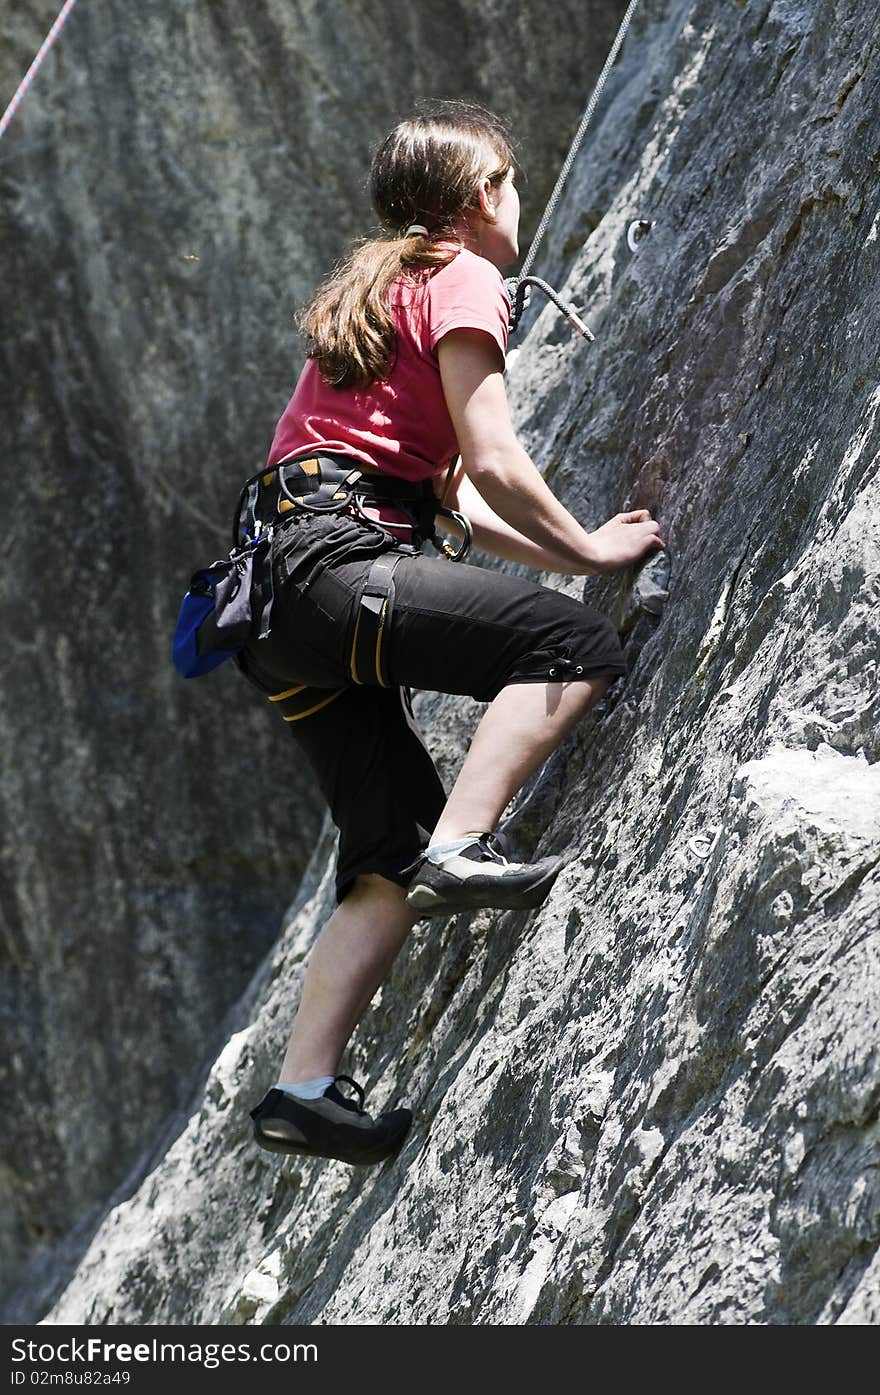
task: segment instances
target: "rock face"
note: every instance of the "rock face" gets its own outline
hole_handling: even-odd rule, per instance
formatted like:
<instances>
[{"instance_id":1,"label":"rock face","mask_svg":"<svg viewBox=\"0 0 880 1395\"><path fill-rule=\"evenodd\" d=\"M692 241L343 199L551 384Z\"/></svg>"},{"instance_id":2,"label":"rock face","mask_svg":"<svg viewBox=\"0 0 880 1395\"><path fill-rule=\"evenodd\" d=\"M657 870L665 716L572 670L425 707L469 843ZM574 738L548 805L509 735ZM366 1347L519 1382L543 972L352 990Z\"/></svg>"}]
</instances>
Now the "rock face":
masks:
<instances>
[{"instance_id":1,"label":"rock face","mask_svg":"<svg viewBox=\"0 0 880 1395\"><path fill-rule=\"evenodd\" d=\"M574 122L584 83L601 61L621 8L610 0L563 0L550 33L540 5L501 0L485 5L294 0L190 5L154 0L137 7L109 0L77 8L0 146L0 248L4 264L1 396L6 543L2 601L6 647L0 723L6 754L0 790L4 835L0 881L4 955L2 1274L10 1318L41 1312L117 1186L146 1165L229 1032L222 1018L267 952L319 831L322 812L308 775L289 758L283 736L231 668L193 685L180 682L169 662L172 623L190 571L227 551L229 519L241 481L261 464L300 363L292 312L354 234L369 225L363 188L370 147L417 95L471 95L504 108L525 135L523 158L536 172L536 206L545 197ZM50 0L24 0L0 20L0 81L4 106L58 9Z\"/></svg>"},{"instance_id":2,"label":"rock face","mask_svg":"<svg viewBox=\"0 0 880 1395\"><path fill-rule=\"evenodd\" d=\"M632 671L522 794L508 826L525 852L566 852L569 862L546 905L533 915L485 913L420 924L360 1027L343 1068L368 1083L371 1103L410 1102L418 1114L400 1158L374 1171L273 1159L252 1147L247 1110L273 1079L309 947L330 904L332 837L326 828L283 931L230 1017L228 1041L189 1103L186 1124L133 1195L111 1206L49 1323L865 1323L880 1317L878 1118L878 635L880 400L876 282L880 266L880 87L874 19L856 0L757 0L725 7L699 0L645 0L537 267L582 308L599 341L587 349L550 308L537 312L509 375L520 434L568 507L593 524L625 506L652 508L668 541L668 561L645 575L589 582L585 594L612 613L626 638ZM454 699L422 698L418 712L446 773L453 771L480 710ZM655 225L632 253L625 232L637 217ZM551 579L575 595L583 582Z\"/></svg>"}]
</instances>

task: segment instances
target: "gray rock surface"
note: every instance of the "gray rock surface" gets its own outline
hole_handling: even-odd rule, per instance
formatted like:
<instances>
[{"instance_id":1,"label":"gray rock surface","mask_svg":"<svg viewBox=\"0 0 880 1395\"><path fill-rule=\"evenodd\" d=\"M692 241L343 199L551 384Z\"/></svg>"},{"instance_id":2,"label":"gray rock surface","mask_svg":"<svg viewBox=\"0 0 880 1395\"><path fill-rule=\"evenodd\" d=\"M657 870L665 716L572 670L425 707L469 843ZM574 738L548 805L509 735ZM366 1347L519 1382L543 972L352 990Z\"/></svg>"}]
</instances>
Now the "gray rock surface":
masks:
<instances>
[{"instance_id":1,"label":"gray rock surface","mask_svg":"<svg viewBox=\"0 0 880 1395\"><path fill-rule=\"evenodd\" d=\"M130 1191L228 1034L224 1018L270 946L321 825L317 797L275 725L230 668L194 685L177 680L169 661L172 624L190 571L226 551L229 518L241 481L261 464L300 363L292 312L367 219L364 177L370 148L417 95L468 95L509 109L534 174L535 206L546 194L576 117L583 84L601 61L621 6L611 0L561 0L550 27L539 4L268 0L242 4L102 1L78 6L0 145L0 255L3 264L0 416L4 424L3 493L7 535L0 600L6 642L0 724L2 737L0 911L4 955L0 1281L8 1320L42 1312L118 1186ZM0 13L0 104L12 93L59 8L49 0L23 0Z\"/></svg>"},{"instance_id":2,"label":"gray rock surface","mask_svg":"<svg viewBox=\"0 0 880 1395\"><path fill-rule=\"evenodd\" d=\"M875 1323L880 1315L877 1023L880 1016L878 698L880 213L877 34L871 10L853 0L750 0L746 4L645 0L593 135L578 162L539 269L583 309L600 342L586 349L549 309L538 312L509 377L520 432L560 496L587 522L644 504L660 518L669 546L669 574L588 582L585 593L612 612L627 640L631 672L522 795L510 822L526 851L565 852L570 860L545 907L532 915L485 913L420 924L358 1031L344 1069L368 1082L373 1103L412 1102L417 1122L398 1160L370 1172L269 1158L250 1144L247 1109L273 1079L309 946L331 901L327 831L283 932L238 1005L227 1042L192 1101L186 1125L136 1193L112 1207L48 1323ZM423 697L419 717L452 769L479 711L458 701ZM625 231L635 217L656 225L631 254ZM582 582L552 580L576 595Z\"/></svg>"}]
</instances>

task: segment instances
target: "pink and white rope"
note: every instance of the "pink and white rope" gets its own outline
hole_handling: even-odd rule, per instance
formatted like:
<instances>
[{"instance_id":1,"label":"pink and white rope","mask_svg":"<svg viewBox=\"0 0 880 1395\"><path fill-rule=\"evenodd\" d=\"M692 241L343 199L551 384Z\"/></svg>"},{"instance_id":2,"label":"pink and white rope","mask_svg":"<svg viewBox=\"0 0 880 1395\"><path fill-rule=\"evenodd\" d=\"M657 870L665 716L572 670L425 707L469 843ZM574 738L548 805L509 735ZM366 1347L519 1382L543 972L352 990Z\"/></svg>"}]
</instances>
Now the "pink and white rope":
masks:
<instances>
[{"instance_id":1,"label":"pink and white rope","mask_svg":"<svg viewBox=\"0 0 880 1395\"><path fill-rule=\"evenodd\" d=\"M0 139L4 133L35 77L45 58L54 44L77 0L65 0L63 6L9 104L0 120Z\"/></svg>"}]
</instances>

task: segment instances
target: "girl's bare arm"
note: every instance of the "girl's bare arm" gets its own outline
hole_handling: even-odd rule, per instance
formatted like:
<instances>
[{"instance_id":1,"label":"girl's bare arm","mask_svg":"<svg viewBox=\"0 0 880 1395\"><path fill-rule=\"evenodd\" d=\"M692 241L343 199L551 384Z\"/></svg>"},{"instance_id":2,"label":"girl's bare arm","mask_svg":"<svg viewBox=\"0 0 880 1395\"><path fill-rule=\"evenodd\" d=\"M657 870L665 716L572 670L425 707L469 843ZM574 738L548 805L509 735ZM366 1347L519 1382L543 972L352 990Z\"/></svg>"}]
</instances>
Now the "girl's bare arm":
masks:
<instances>
[{"instance_id":1,"label":"girl's bare arm","mask_svg":"<svg viewBox=\"0 0 880 1395\"><path fill-rule=\"evenodd\" d=\"M609 572L629 565L663 545L658 526L646 509L619 515L589 534L556 498L516 439L509 413L499 351L489 335L477 330L453 330L439 341L438 356L444 393L461 452L461 466L453 480L454 502L448 496L446 502L466 514L474 526L476 544L493 554L544 569L573 575Z\"/></svg>"}]
</instances>

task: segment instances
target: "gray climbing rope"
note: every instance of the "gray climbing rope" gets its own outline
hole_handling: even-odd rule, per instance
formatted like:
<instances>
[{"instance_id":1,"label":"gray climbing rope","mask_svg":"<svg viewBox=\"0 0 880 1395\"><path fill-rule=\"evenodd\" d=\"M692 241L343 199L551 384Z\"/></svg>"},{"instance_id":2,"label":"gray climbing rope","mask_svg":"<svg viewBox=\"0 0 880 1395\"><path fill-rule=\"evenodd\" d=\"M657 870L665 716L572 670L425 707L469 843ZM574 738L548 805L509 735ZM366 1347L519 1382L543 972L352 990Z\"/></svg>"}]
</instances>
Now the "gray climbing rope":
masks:
<instances>
[{"instance_id":1,"label":"gray climbing rope","mask_svg":"<svg viewBox=\"0 0 880 1395\"><path fill-rule=\"evenodd\" d=\"M527 276L540 243L544 235L558 203L564 186L609 75L622 45L639 0L630 0L613 43L587 105L578 128L536 231L517 279L521 280Z\"/></svg>"},{"instance_id":2,"label":"gray climbing rope","mask_svg":"<svg viewBox=\"0 0 880 1395\"><path fill-rule=\"evenodd\" d=\"M517 327L525 307L528 290L533 286L540 290L579 333L590 342L595 342L595 336L579 314L573 305L562 300L559 294L545 281L535 276L512 278L510 284L506 283L511 300L510 328L512 333Z\"/></svg>"}]
</instances>

